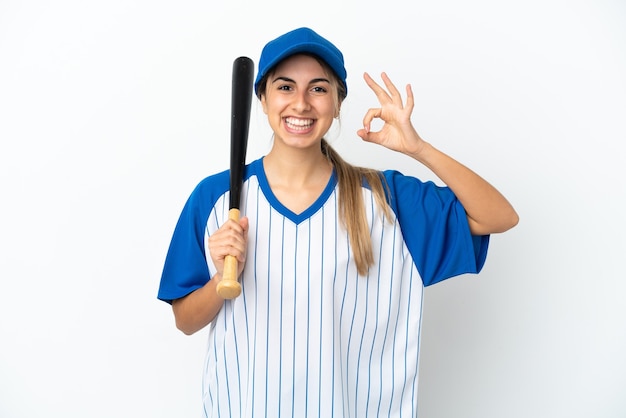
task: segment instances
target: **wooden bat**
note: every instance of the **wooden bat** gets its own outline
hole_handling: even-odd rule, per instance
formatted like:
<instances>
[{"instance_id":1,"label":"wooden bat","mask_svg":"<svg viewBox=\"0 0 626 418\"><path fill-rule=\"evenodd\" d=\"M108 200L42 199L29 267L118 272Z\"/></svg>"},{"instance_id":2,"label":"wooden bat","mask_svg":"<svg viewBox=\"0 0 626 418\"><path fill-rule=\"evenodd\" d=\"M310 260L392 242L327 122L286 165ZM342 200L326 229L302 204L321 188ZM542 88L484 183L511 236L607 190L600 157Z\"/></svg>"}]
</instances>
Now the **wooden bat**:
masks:
<instances>
[{"instance_id":1,"label":"wooden bat","mask_svg":"<svg viewBox=\"0 0 626 418\"><path fill-rule=\"evenodd\" d=\"M242 56L235 59L233 64L232 83L231 114L230 174L230 191L229 218L238 222L240 215L240 201L245 165L251 107L254 64L250 58ZM223 276L217 287L217 292L223 299L233 299L241 294L241 286L237 278L238 260L233 256L226 256L224 264Z\"/></svg>"}]
</instances>

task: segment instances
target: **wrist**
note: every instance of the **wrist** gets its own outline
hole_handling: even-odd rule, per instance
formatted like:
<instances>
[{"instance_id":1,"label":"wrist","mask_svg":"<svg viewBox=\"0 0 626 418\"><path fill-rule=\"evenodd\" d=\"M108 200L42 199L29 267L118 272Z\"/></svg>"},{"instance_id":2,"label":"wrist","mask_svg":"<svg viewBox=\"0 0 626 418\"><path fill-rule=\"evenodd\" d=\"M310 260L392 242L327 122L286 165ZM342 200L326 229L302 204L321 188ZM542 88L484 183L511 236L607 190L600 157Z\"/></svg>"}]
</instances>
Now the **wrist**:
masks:
<instances>
[{"instance_id":1,"label":"wrist","mask_svg":"<svg viewBox=\"0 0 626 418\"><path fill-rule=\"evenodd\" d=\"M426 141L420 140L414 148L407 151L407 155L420 162L424 163L428 160L428 156L429 152L433 150L432 145Z\"/></svg>"},{"instance_id":2,"label":"wrist","mask_svg":"<svg viewBox=\"0 0 626 418\"><path fill-rule=\"evenodd\" d=\"M218 272L213 275L209 281L208 285L210 285L211 289L211 293L216 297L221 300L225 300L219 294L217 290L217 288L222 279L222 274Z\"/></svg>"}]
</instances>

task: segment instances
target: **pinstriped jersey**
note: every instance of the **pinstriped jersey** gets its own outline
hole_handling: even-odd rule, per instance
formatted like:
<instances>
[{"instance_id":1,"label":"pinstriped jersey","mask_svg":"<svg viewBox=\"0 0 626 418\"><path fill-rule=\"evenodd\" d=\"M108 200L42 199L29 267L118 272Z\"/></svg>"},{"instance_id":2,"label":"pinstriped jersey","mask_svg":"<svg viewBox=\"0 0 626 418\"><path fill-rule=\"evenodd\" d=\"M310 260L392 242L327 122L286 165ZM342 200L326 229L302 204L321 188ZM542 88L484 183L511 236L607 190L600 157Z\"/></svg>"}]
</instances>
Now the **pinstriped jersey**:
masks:
<instances>
[{"instance_id":1,"label":"pinstriped jersey","mask_svg":"<svg viewBox=\"0 0 626 418\"><path fill-rule=\"evenodd\" d=\"M373 245L375 262L364 276L359 275L353 260L347 232L339 219L337 182L334 173L318 200L303 212L297 215L281 204L272 193L263 170L263 160L259 159L246 166L240 214L249 218L247 260L241 277L242 293L235 299L225 301L223 308L209 326L207 352L203 377L204 412L207 417L414 417L417 413L417 391L423 287L463 273L478 273L485 262L489 237L471 237L464 209L449 189L392 171L383 172L389 188L388 202L393 212L393 219L384 219L367 185L362 188ZM202 287L216 271L208 252L208 238L228 219L229 179L227 171L206 178L193 191L178 221L166 259L158 295L160 299L169 302Z\"/></svg>"}]
</instances>

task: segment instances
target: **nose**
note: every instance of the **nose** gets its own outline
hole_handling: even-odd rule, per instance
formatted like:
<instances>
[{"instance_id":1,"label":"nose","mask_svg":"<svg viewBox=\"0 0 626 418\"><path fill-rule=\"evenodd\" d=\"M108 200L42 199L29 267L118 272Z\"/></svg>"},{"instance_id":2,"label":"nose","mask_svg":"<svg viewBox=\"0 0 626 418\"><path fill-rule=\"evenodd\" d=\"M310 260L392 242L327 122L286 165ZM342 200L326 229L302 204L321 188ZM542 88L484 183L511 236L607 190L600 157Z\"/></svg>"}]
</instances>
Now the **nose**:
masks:
<instances>
[{"instance_id":1,"label":"nose","mask_svg":"<svg viewBox=\"0 0 626 418\"><path fill-rule=\"evenodd\" d=\"M310 109L310 103L309 103L306 89L302 90L298 90L295 94L293 98L292 106L293 110L298 112L302 112L306 111Z\"/></svg>"}]
</instances>

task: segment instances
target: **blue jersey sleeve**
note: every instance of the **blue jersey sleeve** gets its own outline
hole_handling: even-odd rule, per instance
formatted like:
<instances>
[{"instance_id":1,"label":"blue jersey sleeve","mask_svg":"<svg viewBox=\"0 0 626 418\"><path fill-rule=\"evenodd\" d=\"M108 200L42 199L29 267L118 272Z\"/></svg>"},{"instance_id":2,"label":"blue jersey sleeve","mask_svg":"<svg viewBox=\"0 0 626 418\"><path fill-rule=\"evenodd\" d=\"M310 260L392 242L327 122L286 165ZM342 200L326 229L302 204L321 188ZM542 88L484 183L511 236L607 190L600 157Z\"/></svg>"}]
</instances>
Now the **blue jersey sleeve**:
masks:
<instances>
[{"instance_id":1,"label":"blue jersey sleeve","mask_svg":"<svg viewBox=\"0 0 626 418\"><path fill-rule=\"evenodd\" d=\"M191 194L184 206L175 228L165 261L158 292L158 298L169 303L175 299L183 297L206 284L212 275L208 268L204 243L204 236L208 218L216 201L228 188L228 172L224 172L201 181Z\"/></svg>"},{"instance_id":2,"label":"blue jersey sleeve","mask_svg":"<svg viewBox=\"0 0 626 418\"><path fill-rule=\"evenodd\" d=\"M486 259L489 240L489 236L471 236L466 214L462 205L449 188L438 186L432 182L422 182L414 177L406 176L396 171L385 171L385 177L389 186L390 204L397 216L404 238L425 286L431 285L451 277L466 273L478 273L482 268Z\"/></svg>"}]
</instances>

